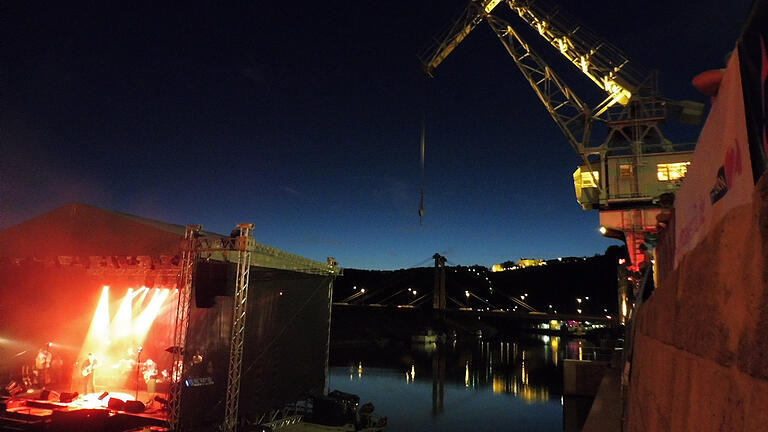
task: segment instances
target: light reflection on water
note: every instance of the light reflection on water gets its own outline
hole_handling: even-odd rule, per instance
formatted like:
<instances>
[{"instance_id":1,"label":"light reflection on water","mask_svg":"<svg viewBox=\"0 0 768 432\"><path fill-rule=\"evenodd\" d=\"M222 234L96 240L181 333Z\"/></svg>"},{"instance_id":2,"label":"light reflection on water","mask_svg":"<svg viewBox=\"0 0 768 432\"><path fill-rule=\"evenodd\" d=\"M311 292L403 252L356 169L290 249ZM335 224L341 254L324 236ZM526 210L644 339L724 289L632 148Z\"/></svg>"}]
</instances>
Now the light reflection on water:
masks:
<instances>
[{"instance_id":1,"label":"light reflection on water","mask_svg":"<svg viewBox=\"0 0 768 432\"><path fill-rule=\"evenodd\" d=\"M562 412L562 359L589 356L590 350L583 347L581 342L570 340L566 343L557 336L536 336L532 335L499 341L480 341L462 344L412 344L391 342L387 344L361 347L334 348L331 353L330 388L360 395L362 403L370 401L375 404L377 413L389 417L390 431L500 431L528 431L559 432L563 431Z\"/></svg>"}]
</instances>

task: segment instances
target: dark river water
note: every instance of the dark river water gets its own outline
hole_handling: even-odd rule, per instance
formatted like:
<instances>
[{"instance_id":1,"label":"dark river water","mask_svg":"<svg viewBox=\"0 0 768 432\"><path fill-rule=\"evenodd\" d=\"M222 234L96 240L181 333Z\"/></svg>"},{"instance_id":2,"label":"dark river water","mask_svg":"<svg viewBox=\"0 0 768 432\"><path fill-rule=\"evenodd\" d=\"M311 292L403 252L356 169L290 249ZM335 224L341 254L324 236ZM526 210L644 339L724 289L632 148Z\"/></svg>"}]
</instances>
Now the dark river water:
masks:
<instances>
[{"instance_id":1,"label":"dark river water","mask_svg":"<svg viewBox=\"0 0 768 432\"><path fill-rule=\"evenodd\" d=\"M587 342L542 335L521 335L516 337L490 341L480 340L444 344L382 341L366 345L336 341L331 351L330 388L359 395L362 403L373 402L379 415L388 416L388 431L494 431L563 432L562 362L564 358L591 359L592 352Z\"/></svg>"}]
</instances>

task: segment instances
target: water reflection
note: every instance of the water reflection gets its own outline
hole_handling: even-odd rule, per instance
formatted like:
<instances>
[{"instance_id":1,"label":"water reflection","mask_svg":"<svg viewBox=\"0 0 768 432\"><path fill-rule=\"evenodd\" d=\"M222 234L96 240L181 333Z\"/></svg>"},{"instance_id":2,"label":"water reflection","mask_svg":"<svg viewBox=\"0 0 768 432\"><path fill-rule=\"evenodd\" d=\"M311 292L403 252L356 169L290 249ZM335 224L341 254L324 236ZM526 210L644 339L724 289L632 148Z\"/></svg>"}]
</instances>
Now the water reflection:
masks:
<instances>
[{"instance_id":1,"label":"water reflection","mask_svg":"<svg viewBox=\"0 0 768 432\"><path fill-rule=\"evenodd\" d=\"M521 424L537 424L532 430L551 431L562 431L562 358L590 358L594 352L585 341L563 340L558 336L528 336L504 340L478 340L467 342L448 341L444 344L415 344L392 341L385 346L371 345L331 349L331 387L358 394L364 399L373 401L377 406L377 411L389 417L394 430L466 430L466 422L474 416L474 421L495 424L496 430L516 430L508 427L526 418ZM349 380L338 380L339 374L349 376ZM489 420L488 409L494 409L493 419Z\"/></svg>"},{"instance_id":2,"label":"water reflection","mask_svg":"<svg viewBox=\"0 0 768 432\"><path fill-rule=\"evenodd\" d=\"M432 414L436 415L444 410L445 377L446 369L446 359L445 350L439 350L439 349L432 352Z\"/></svg>"}]
</instances>

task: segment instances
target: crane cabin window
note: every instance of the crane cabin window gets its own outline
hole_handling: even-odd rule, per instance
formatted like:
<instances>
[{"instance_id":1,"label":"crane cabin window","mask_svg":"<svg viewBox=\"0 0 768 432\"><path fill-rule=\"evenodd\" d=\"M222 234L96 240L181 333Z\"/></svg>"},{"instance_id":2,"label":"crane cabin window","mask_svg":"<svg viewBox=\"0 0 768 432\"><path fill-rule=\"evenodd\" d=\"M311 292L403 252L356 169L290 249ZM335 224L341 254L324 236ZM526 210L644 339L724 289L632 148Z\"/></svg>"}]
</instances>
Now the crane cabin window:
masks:
<instances>
[{"instance_id":1,"label":"crane cabin window","mask_svg":"<svg viewBox=\"0 0 768 432\"><path fill-rule=\"evenodd\" d=\"M683 179L687 172L690 162L662 163L657 164L657 177L658 181L674 181Z\"/></svg>"},{"instance_id":2,"label":"crane cabin window","mask_svg":"<svg viewBox=\"0 0 768 432\"><path fill-rule=\"evenodd\" d=\"M597 187L596 182L599 182L599 171L592 171L591 173L588 171L582 171L581 174L581 188Z\"/></svg>"},{"instance_id":3,"label":"crane cabin window","mask_svg":"<svg viewBox=\"0 0 768 432\"><path fill-rule=\"evenodd\" d=\"M620 167L620 177L623 178L629 178L633 177L634 173L634 170L632 165L628 164L620 164L619 169Z\"/></svg>"}]
</instances>

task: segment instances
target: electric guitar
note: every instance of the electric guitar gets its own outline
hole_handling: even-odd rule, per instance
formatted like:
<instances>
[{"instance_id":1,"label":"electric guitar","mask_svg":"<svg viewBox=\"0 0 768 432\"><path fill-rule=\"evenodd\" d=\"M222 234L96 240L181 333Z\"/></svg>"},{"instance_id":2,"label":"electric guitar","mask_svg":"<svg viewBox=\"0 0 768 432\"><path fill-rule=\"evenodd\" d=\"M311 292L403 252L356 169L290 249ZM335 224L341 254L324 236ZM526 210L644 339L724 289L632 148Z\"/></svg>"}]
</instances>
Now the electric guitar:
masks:
<instances>
[{"instance_id":1,"label":"electric guitar","mask_svg":"<svg viewBox=\"0 0 768 432\"><path fill-rule=\"evenodd\" d=\"M81 372L83 376L87 376L93 373L95 369L99 367L98 361L83 367L81 370Z\"/></svg>"},{"instance_id":2,"label":"electric guitar","mask_svg":"<svg viewBox=\"0 0 768 432\"><path fill-rule=\"evenodd\" d=\"M146 382L150 381L152 379L157 377L157 370L155 369L147 369L142 373L145 381Z\"/></svg>"}]
</instances>

